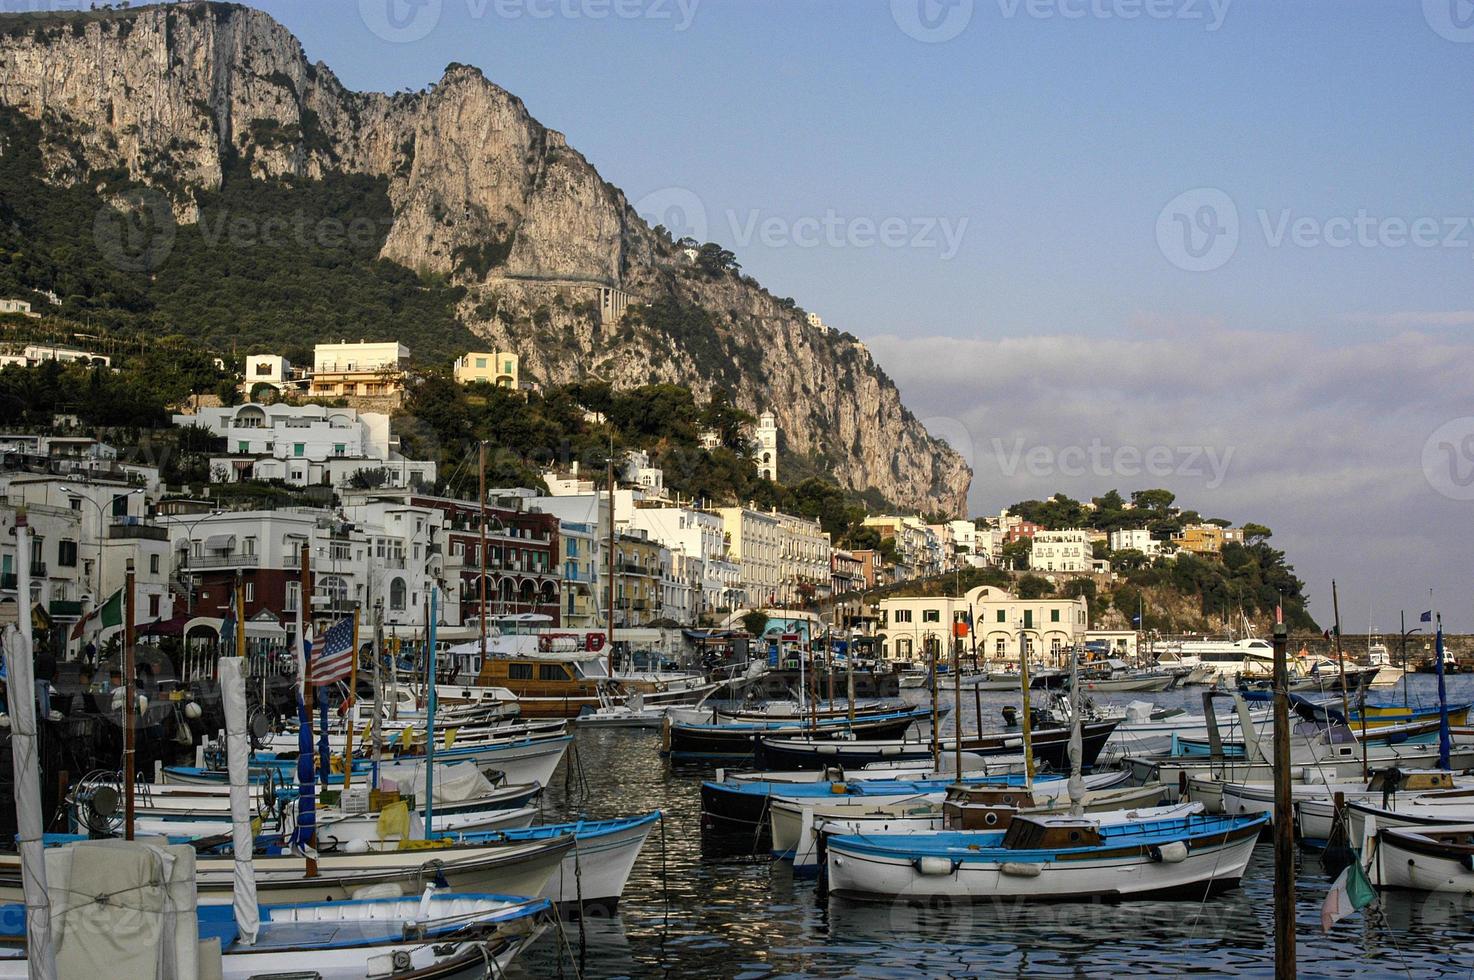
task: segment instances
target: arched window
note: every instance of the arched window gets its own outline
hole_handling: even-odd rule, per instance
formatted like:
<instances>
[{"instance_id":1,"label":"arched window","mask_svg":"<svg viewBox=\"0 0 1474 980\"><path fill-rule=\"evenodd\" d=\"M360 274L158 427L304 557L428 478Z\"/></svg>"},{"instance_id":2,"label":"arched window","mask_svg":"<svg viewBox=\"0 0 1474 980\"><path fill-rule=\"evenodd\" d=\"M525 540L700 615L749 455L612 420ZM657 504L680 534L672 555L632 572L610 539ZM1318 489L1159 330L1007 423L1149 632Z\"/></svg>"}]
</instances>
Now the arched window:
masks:
<instances>
[{"instance_id":1,"label":"arched window","mask_svg":"<svg viewBox=\"0 0 1474 980\"><path fill-rule=\"evenodd\" d=\"M390 610L403 611L406 607L406 595L407 591L404 579L395 577L390 583Z\"/></svg>"}]
</instances>

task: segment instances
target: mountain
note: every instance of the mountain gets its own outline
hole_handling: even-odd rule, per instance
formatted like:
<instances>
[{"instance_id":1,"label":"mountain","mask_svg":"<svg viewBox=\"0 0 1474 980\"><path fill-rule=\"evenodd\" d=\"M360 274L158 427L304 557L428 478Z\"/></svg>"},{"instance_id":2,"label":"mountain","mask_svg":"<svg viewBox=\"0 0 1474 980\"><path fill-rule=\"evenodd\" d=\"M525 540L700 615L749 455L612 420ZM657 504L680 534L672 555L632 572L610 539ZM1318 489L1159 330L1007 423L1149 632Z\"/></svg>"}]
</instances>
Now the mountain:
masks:
<instances>
[{"instance_id":1,"label":"mountain","mask_svg":"<svg viewBox=\"0 0 1474 980\"><path fill-rule=\"evenodd\" d=\"M427 91L390 94L350 92L322 63L310 64L298 40L266 14L233 4L181 3L168 7L0 16L0 103L37 125L41 179L54 188L87 188L129 218L109 242L143 293L164 290L171 272L167 249L149 252L150 240L193 241L235 233L220 202L319 185L361 197L359 210L373 216L375 257L408 270L453 305L455 324L435 333L437 353L464 328L488 348L517 351L525 377L553 384L593 376L623 386L672 381L705 396L722 387L748 412L774 411L781 428L780 476L827 474L852 491L911 510L963 514L971 473L958 455L930 435L902 403L894 385L856 338L808 323L802 310L729 267L654 230L563 136L532 119L522 102L468 66L452 64ZM219 305L220 330L250 346L251 302L220 298L220 279L250 275L244 260L173 293ZM313 318L304 322L299 341L330 328ZM384 330L373 321L360 324L364 337ZM333 296L308 295L301 302L331 304ZM416 350L415 333L399 328L399 337Z\"/></svg>"}]
</instances>

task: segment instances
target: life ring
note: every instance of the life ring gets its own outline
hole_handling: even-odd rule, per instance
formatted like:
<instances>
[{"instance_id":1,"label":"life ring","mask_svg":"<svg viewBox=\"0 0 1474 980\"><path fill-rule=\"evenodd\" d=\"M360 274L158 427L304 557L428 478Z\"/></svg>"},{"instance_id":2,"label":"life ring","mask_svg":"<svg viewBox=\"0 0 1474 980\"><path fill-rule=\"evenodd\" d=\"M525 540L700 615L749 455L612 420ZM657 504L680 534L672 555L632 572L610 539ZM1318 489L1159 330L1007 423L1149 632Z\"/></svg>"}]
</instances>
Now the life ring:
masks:
<instances>
[{"instance_id":1,"label":"life ring","mask_svg":"<svg viewBox=\"0 0 1474 980\"><path fill-rule=\"evenodd\" d=\"M593 652L597 652L603 649L606 641L606 637L604 633L591 632L586 634L585 639L586 650Z\"/></svg>"}]
</instances>

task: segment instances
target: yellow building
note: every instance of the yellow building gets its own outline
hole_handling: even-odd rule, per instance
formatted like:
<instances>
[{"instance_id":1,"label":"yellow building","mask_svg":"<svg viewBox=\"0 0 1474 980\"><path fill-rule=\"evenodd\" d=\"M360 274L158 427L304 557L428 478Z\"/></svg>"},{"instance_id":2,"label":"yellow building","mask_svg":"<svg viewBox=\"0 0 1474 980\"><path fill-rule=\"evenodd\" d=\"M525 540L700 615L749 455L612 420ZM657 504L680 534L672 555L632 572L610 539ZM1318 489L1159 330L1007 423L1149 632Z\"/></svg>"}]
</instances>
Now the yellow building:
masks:
<instances>
[{"instance_id":1,"label":"yellow building","mask_svg":"<svg viewBox=\"0 0 1474 980\"><path fill-rule=\"evenodd\" d=\"M411 353L405 345L391 341L326 344L317 344L314 349L314 367L308 390L309 397L383 396L402 395L405 371Z\"/></svg>"},{"instance_id":2,"label":"yellow building","mask_svg":"<svg viewBox=\"0 0 1474 980\"><path fill-rule=\"evenodd\" d=\"M649 540L642 531L631 534L619 534L615 546L615 576L614 619L617 626L630 627L643 625L662 616L661 585L668 571L663 564L660 544Z\"/></svg>"},{"instance_id":3,"label":"yellow building","mask_svg":"<svg viewBox=\"0 0 1474 980\"><path fill-rule=\"evenodd\" d=\"M1226 537L1224 528L1213 524L1186 525L1172 540L1180 550L1199 555L1216 557L1221 554Z\"/></svg>"},{"instance_id":4,"label":"yellow building","mask_svg":"<svg viewBox=\"0 0 1474 980\"><path fill-rule=\"evenodd\" d=\"M454 368L454 376L457 383L466 384L482 382L515 390L518 386L518 355L510 352L471 352L456 360Z\"/></svg>"}]
</instances>

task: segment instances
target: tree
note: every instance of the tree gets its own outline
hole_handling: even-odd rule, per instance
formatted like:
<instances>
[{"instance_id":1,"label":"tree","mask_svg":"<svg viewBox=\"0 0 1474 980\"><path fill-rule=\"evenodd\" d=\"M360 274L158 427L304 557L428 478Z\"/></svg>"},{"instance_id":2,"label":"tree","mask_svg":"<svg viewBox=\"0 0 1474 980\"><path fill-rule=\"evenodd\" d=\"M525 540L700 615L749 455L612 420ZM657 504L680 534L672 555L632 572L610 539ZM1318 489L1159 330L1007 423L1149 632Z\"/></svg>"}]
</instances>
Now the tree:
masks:
<instances>
[{"instance_id":1,"label":"tree","mask_svg":"<svg viewBox=\"0 0 1474 980\"><path fill-rule=\"evenodd\" d=\"M1175 500L1175 494L1165 489L1148 489L1135 491L1131 495L1132 503L1138 508L1144 508L1164 516L1170 509Z\"/></svg>"},{"instance_id":2,"label":"tree","mask_svg":"<svg viewBox=\"0 0 1474 980\"><path fill-rule=\"evenodd\" d=\"M1149 564L1149 557L1138 549L1123 549L1112 553L1110 557L1112 568L1118 571L1134 571L1142 568Z\"/></svg>"},{"instance_id":3,"label":"tree","mask_svg":"<svg viewBox=\"0 0 1474 980\"><path fill-rule=\"evenodd\" d=\"M1016 580L1016 594L1019 598L1029 600L1042 598L1050 594L1052 590L1049 582L1042 577L1035 575L1025 575Z\"/></svg>"},{"instance_id":4,"label":"tree","mask_svg":"<svg viewBox=\"0 0 1474 980\"><path fill-rule=\"evenodd\" d=\"M1095 580L1091 578L1076 578L1065 582L1060 590L1060 594L1068 598L1085 597L1089 603L1093 604L1097 595L1097 586Z\"/></svg>"},{"instance_id":5,"label":"tree","mask_svg":"<svg viewBox=\"0 0 1474 980\"><path fill-rule=\"evenodd\" d=\"M1260 544L1272 536L1272 530L1265 525L1254 523L1245 523L1242 528L1245 544Z\"/></svg>"},{"instance_id":6,"label":"tree","mask_svg":"<svg viewBox=\"0 0 1474 980\"><path fill-rule=\"evenodd\" d=\"M1015 570L1027 568L1032 548L1032 541L1027 538L1020 538L1011 542L1005 543L1000 550L1000 562L1004 567Z\"/></svg>"},{"instance_id":7,"label":"tree","mask_svg":"<svg viewBox=\"0 0 1474 980\"><path fill-rule=\"evenodd\" d=\"M751 610L739 617L744 630L753 636L762 636L767 626L769 619L766 613L759 610Z\"/></svg>"},{"instance_id":8,"label":"tree","mask_svg":"<svg viewBox=\"0 0 1474 980\"><path fill-rule=\"evenodd\" d=\"M741 267L737 262L733 253L716 243L709 242L700 246L695 263L702 271L711 276L719 276L728 272L737 272Z\"/></svg>"}]
</instances>

